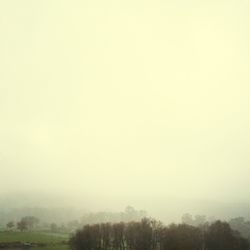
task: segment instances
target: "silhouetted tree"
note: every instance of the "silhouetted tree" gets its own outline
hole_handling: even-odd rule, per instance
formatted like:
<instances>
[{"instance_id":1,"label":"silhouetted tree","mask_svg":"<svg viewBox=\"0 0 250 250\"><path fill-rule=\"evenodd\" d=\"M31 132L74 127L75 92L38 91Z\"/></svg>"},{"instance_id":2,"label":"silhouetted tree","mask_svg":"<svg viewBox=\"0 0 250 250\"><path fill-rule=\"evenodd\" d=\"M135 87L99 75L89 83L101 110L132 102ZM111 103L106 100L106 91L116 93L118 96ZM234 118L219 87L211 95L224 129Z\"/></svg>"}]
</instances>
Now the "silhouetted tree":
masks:
<instances>
[{"instance_id":1,"label":"silhouetted tree","mask_svg":"<svg viewBox=\"0 0 250 250\"><path fill-rule=\"evenodd\" d=\"M229 222L230 227L234 230L236 230L240 232L242 236L247 238L250 239L250 221L246 221L244 217L235 217L237 218L232 218Z\"/></svg>"},{"instance_id":2,"label":"silhouetted tree","mask_svg":"<svg viewBox=\"0 0 250 250\"><path fill-rule=\"evenodd\" d=\"M161 245L162 238L163 236L164 228L163 224L159 221L153 219L152 221L151 219L152 233L152 250L156 250L160 249Z\"/></svg>"},{"instance_id":3,"label":"silhouetted tree","mask_svg":"<svg viewBox=\"0 0 250 250\"><path fill-rule=\"evenodd\" d=\"M17 222L17 229L21 231L24 231L28 229L28 225L26 221L22 220L19 222Z\"/></svg>"},{"instance_id":4,"label":"silhouetted tree","mask_svg":"<svg viewBox=\"0 0 250 250\"><path fill-rule=\"evenodd\" d=\"M193 226L185 224L175 225L177 224L173 224L171 225L165 229L164 234L161 245L161 249L164 250L197 250L202 249L202 238L201 231L197 228Z\"/></svg>"},{"instance_id":5,"label":"silhouetted tree","mask_svg":"<svg viewBox=\"0 0 250 250\"><path fill-rule=\"evenodd\" d=\"M9 230L12 230L14 228L15 224L13 221L11 221L7 223L6 226Z\"/></svg>"},{"instance_id":6,"label":"silhouetted tree","mask_svg":"<svg viewBox=\"0 0 250 250\"><path fill-rule=\"evenodd\" d=\"M20 221L20 222L17 223L17 228L22 231L30 229L29 230L35 229L33 228L38 225L39 221L39 219L33 216L25 216L27 217L23 217Z\"/></svg>"},{"instance_id":7,"label":"silhouetted tree","mask_svg":"<svg viewBox=\"0 0 250 250\"><path fill-rule=\"evenodd\" d=\"M231 229L228 223L218 221L210 225L207 222L203 224L199 223L199 227L192 226L187 224L173 224L166 227L161 222L146 218L143 218L140 222L116 223L113 224L107 223L88 225L79 230L71 237L70 242L72 249L77 250L249 250L249 244L247 240L241 237L239 233Z\"/></svg>"},{"instance_id":8,"label":"silhouetted tree","mask_svg":"<svg viewBox=\"0 0 250 250\"><path fill-rule=\"evenodd\" d=\"M112 226L112 233L113 245L114 249L121 250L123 250L125 248L124 243L124 234L125 226L123 222L119 222L121 223L117 223Z\"/></svg>"},{"instance_id":9,"label":"silhouetted tree","mask_svg":"<svg viewBox=\"0 0 250 250\"><path fill-rule=\"evenodd\" d=\"M210 226L207 233L205 241L206 249L211 250L233 250L237 249L238 250L249 249L249 245L247 241L242 238L239 233L232 230L227 222L216 221L216 222L211 225Z\"/></svg>"},{"instance_id":10,"label":"silhouetted tree","mask_svg":"<svg viewBox=\"0 0 250 250\"><path fill-rule=\"evenodd\" d=\"M110 249L112 244L111 245L112 233L112 227L110 223L102 223L100 226L102 241L102 248L105 249Z\"/></svg>"}]
</instances>

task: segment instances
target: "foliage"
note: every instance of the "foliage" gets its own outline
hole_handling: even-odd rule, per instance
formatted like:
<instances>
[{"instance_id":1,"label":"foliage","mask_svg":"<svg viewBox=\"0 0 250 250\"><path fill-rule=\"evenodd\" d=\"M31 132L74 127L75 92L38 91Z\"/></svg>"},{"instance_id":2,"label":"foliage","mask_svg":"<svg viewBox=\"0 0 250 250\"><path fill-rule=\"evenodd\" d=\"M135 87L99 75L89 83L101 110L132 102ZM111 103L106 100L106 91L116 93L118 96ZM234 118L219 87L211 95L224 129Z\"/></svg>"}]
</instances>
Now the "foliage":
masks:
<instances>
[{"instance_id":1,"label":"foliage","mask_svg":"<svg viewBox=\"0 0 250 250\"><path fill-rule=\"evenodd\" d=\"M33 216L25 216L27 217L23 217L17 224L17 228L21 231L24 231L29 229L30 230L34 229L34 227L38 225L39 221L39 219Z\"/></svg>"},{"instance_id":2,"label":"foliage","mask_svg":"<svg viewBox=\"0 0 250 250\"><path fill-rule=\"evenodd\" d=\"M91 225L86 225L72 236L69 242L72 249L77 250L204 250L249 250L250 246L247 240L241 237L239 233L231 229L229 224L225 222L217 221L209 225L207 224L201 225L197 227L185 224L172 224L168 226L164 226L161 222L145 218L139 222L117 223L112 224L108 223L95 224Z\"/></svg>"},{"instance_id":3,"label":"foliage","mask_svg":"<svg viewBox=\"0 0 250 250\"><path fill-rule=\"evenodd\" d=\"M9 221L6 225L6 227L10 230L14 228L15 227L15 223L13 221Z\"/></svg>"},{"instance_id":4,"label":"foliage","mask_svg":"<svg viewBox=\"0 0 250 250\"><path fill-rule=\"evenodd\" d=\"M146 211L142 210L137 210L134 208L130 206L127 206L123 212L115 212L117 213L111 212L101 212L85 214L84 215L82 218L81 223L83 225L100 223L104 223L111 222L116 223L121 221L125 222L134 221L139 221L146 216Z\"/></svg>"}]
</instances>

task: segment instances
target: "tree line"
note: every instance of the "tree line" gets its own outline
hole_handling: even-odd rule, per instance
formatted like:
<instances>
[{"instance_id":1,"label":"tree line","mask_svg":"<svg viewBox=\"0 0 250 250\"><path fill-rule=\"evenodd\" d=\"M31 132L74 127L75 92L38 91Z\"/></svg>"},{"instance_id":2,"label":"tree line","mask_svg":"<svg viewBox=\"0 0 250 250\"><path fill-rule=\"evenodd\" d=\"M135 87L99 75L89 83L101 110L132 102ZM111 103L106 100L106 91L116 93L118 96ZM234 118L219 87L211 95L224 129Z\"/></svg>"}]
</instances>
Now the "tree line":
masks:
<instances>
[{"instance_id":1,"label":"tree line","mask_svg":"<svg viewBox=\"0 0 250 250\"><path fill-rule=\"evenodd\" d=\"M244 238L236 231L232 230L229 224L218 220L210 224L203 224L198 226L194 226L183 223L181 224L173 224L166 226L160 222L152 219L144 218L138 222L133 222L105 223L86 225L82 228L76 231L71 238L69 242L72 249L75 250L249 250L250 246L248 240Z\"/></svg>"},{"instance_id":2,"label":"tree line","mask_svg":"<svg viewBox=\"0 0 250 250\"><path fill-rule=\"evenodd\" d=\"M146 211L142 210L138 210L128 205L124 210L125 211L117 212L102 211L93 213L89 212L89 213L84 212L74 216L69 211L66 213L67 210L61 210L65 213L60 214L60 210L58 210L57 216L53 216L48 209L48 217L47 219L42 212L42 214L37 213L37 211L32 209L31 210L27 209L27 214L18 217L15 213L1 221L1 211L0 214L0 229L5 228L8 230L18 230L23 231L37 229L54 232L61 233L71 233L84 225L89 224L103 223L110 222L114 223L122 221L126 222L133 221L139 221L147 215ZM32 224L32 220L30 221L29 217L39 218L38 222ZM42 210L45 214L47 210ZM57 218L60 217L60 220Z\"/></svg>"},{"instance_id":3,"label":"tree line","mask_svg":"<svg viewBox=\"0 0 250 250\"><path fill-rule=\"evenodd\" d=\"M237 231L240 232L241 235L249 240L250 240L250 221L246 219L243 217L236 217L228 220L228 222L230 226L232 229ZM198 226L204 224L210 223L211 225L211 222L215 222L217 220L213 217L207 218L207 216L198 214L199 215L194 215L194 216L188 213L187 213L183 215L181 219L184 224L186 224L194 226Z\"/></svg>"},{"instance_id":4,"label":"tree line","mask_svg":"<svg viewBox=\"0 0 250 250\"><path fill-rule=\"evenodd\" d=\"M21 231L29 230L33 230L38 224L39 223L39 219L33 216L26 216L22 218L21 219L21 220L16 223L16 225L14 221L9 221L6 225L6 226L9 230L13 230L15 228Z\"/></svg>"}]
</instances>

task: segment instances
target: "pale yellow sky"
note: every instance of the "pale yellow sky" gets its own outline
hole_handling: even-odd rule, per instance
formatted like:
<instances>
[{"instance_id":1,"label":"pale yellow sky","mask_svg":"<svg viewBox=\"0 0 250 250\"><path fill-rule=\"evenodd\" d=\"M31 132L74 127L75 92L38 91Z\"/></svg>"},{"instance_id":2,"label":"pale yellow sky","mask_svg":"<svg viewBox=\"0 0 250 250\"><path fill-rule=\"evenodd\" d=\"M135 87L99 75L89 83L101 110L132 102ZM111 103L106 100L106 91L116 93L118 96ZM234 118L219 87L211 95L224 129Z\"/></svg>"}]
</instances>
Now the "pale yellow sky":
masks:
<instances>
[{"instance_id":1,"label":"pale yellow sky","mask_svg":"<svg viewBox=\"0 0 250 250\"><path fill-rule=\"evenodd\" d=\"M68 192L74 190L91 194L135 194L140 195L153 194L177 197L250 201L246 192L250 187L250 88L249 84L250 48L250 2L237 0L199 1L128 0L124 1L112 0L59 0L22 0L1 0L0 5L0 132L0 190L47 190Z\"/></svg>"}]
</instances>

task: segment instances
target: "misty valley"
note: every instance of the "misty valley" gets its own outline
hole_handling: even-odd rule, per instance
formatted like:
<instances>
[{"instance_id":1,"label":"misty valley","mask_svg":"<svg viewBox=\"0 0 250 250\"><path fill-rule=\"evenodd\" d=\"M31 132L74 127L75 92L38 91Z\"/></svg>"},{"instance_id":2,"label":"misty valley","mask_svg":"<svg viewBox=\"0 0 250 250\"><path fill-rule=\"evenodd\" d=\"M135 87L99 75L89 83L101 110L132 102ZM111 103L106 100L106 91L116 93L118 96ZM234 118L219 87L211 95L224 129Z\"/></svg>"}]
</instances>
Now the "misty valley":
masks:
<instances>
[{"instance_id":1,"label":"misty valley","mask_svg":"<svg viewBox=\"0 0 250 250\"><path fill-rule=\"evenodd\" d=\"M250 133L250 0L0 0L0 250L250 250Z\"/></svg>"}]
</instances>

